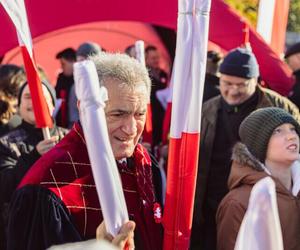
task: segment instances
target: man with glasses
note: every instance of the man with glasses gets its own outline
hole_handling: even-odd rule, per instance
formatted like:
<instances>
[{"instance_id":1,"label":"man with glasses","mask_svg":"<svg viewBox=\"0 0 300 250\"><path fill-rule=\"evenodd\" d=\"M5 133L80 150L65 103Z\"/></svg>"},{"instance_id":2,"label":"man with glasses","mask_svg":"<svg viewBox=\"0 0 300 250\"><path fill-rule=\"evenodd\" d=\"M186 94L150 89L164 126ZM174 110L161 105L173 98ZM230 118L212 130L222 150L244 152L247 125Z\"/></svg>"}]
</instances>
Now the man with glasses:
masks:
<instances>
[{"instance_id":1,"label":"man with glasses","mask_svg":"<svg viewBox=\"0 0 300 250\"><path fill-rule=\"evenodd\" d=\"M243 119L253 111L258 108L273 106L282 108L289 112L299 121L300 119L298 108L286 98L281 96L273 91L262 87L258 85L259 67L254 55L250 50L242 48L238 48L229 52L220 66L220 95L211 99L204 103L202 111L201 136L199 162L194 212L191 245L191 249L213 250L216 249L216 228L215 217L218 206L222 199L228 193L227 180L230 172L232 148L235 143L239 141L238 130L239 126Z\"/></svg>"}]
</instances>

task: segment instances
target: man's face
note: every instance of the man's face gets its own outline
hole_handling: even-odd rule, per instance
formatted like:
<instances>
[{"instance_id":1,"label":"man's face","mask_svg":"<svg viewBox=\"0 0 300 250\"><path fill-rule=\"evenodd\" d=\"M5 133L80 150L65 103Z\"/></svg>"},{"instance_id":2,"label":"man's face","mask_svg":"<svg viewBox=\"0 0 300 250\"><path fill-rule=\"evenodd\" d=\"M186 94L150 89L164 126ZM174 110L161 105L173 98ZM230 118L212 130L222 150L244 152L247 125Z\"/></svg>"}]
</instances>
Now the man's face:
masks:
<instances>
[{"instance_id":1,"label":"man's face","mask_svg":"<svg viewBox=\"0 0 300 250\"><path fill-rule=\"evenodd\" d=\"M27 84L24 89L21 96L21 102L19 108L20 115L22 119L31 124L35 126L36 122L33 109L31 95L29 89L29 85ZM53 105L51 96L49 92L45 86L43 85L42 84L42 88L45 99L49 109L50 114L51 116L54 110L54 105Z\"/></svg>"},{"instance_id":2,"label":"man's face","mask_svg":"<svg viewBox=\"0 0 300 250\"><path fill-rule=\"evenodd\" d=\"M226 102L230 105L236 105L241 104L251 97L254 94L257 83L255 78L249 79L233 76L222 74L221 73L220 82L220 91L222 96Z\"/></svg>"},{"instance_id":3,"label":"man's face","mask_svg":"<svg viewBox=\"0 0 300 250\"><path fill-rule=\"evenodd\" d=\"M74 62L72 61L66 60L65 58L61 58L59 59L60 61L61 67L64 75L67 76L71 76L73 73L73 66Z\"/></svg>"},{"instance_id":4,"label":"man's face","mask_svg":"<svg viewBox=\"0 0 300 250\"><path fill-rule=\"evenodd\" d=\"M154 68L154 69L158 69L159 67L160 60L160 56L158 50L151 50L146 53L146 63L147 67Z\"/></svg>"},{"instance_id":5,"label":"man's face","mask_svg":"<svg viewBox=\"0 0 300 250\"><path fill-rule=\"evenodd\" d=\"M106 104L105 111L109 136L110 141L115 159L119 160L125 158L132 156L135 147L143 131L146 119L146 115L148 96L146 85L140 85L134 89L130 89L126 84L122 84L119 80L113 79L107 79L105 85L108 91L108 95L109 99Z\"/></svg>"}]
</instances>

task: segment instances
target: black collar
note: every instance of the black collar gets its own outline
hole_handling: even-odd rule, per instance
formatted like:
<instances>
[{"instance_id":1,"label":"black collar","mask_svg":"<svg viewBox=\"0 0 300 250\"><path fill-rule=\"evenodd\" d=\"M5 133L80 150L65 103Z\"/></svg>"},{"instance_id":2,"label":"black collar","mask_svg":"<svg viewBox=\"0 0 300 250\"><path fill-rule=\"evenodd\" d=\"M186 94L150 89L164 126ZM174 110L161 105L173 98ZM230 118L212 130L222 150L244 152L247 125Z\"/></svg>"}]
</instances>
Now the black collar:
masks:
<instances>
[{"instance_id":1,"label":"black collar","mask_svg":"<svg viewBox=\"0 0 300 250\"><path fill-rule=\"evenodd\" d=\"M223 109L229 113L233 112L236 113L241 111L245 108L249 108L248 107L253 105L256 106L256 103L257 105L259 95L258 94L258 89L256 89L256 90L252 96L244 102L240 104L236 105L231 105L227 103L223 97L221 97L221 109Z\"/></svg>"}]
</instances>

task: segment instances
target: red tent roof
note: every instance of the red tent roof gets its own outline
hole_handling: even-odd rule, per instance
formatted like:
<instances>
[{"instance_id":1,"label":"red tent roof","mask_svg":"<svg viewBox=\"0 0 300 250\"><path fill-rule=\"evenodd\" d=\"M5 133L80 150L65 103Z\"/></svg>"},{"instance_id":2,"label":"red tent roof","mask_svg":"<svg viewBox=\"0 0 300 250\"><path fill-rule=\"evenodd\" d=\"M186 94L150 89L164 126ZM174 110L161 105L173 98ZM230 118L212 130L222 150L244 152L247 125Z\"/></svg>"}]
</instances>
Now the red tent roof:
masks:
<instances>
[{"instance_id":1,"label":"red tent roof","mask_svg":"<svg viewBox=\"0 0 300 250\"><path fill-rule=\"evenodd\" d=\"M121 21L107 22L103 21L77 25L53 31L38 37L33 40L36 61L45 71L51 83L55 83L59 72L61 71L59 62L55 57L58 52L68 47L72 47L76 50L81 43L88 41L96 42L107 51L114 52L123 52L127 46L132 45L137 40L143 40L146 46L150 44L156 46L160 52L162 61L161 59L160 67L169 73L170 69L171 60L167 50L156 31L151 25L134 22L119 22ZM21 52L18 46L6 53L2 63L10 63L18 65L22 65L23 63Z\"/></svg>"},{"instance_id":2,"label":"red tent roof","mask_svg":"<svg viewBox=\"0 0 300 250\"><path fill-rule=\"evenodd\" d=\"M25 0L29 22L33 38L58 29L73 25L98 21L121 20L136 21L160 25L169 28L176 29L177 15L177 1L173 0L122 0L110 1L88 0L53 0L49 1L29 0ZM240 17L233 11L221 0L212 0L211 18L209 39L223 49L228 50L240 46L243 41L243 31L244 24ZM288 68L253 29L251 29L250 40L252 47L260 65L261 75L264 80L274 89L280 93L287 94L292 85L291 73ZM2 6L0 8L0 22L1 26L0 33L0 55L17 46L17 41L14 28Z\"/></svg>"}]
</instances>

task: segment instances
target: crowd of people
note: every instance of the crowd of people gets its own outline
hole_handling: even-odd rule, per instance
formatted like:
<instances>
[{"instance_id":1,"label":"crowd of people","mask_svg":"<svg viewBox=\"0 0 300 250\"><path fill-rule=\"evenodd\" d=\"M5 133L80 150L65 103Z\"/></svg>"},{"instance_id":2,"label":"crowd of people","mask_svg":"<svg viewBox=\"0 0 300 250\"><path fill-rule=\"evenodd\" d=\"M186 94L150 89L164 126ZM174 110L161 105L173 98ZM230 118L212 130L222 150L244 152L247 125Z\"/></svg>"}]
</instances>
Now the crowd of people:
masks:
<instances>
[{"instance_id":1,"label":"crowd of people","mask_svg":"<svg viewBox=\"0 0 300 250\"><path fill-rule=\"evenodd\" d=\"M0 65L0 249L45 249L53 245L83 241L96 238L108 240L120 249L127 247L131 249L163 249L163 225L155 212L155 208L164 204L161 173L158 165L161 157L167 158L165 142L162 137L166 106L160 99L159 93L169 88L170 76L160 68L160 51L151 45L145 48L145 66L136 59L135 46L130 46L122 53L108 53L99 45L93 42L85 42L76 49L67 48L57 53L56 58L61 63L61 71L55 84L50 84L42 69L40 73L43 93L54 124L50 131L50 139L44 139L41 128L37 128L29 88L23 68L15 65ZM289 95L285 97L270 89L260 86L260 69L254 54L249 48L236 48L228 52L225 57L220 52L208 51L201 123L201 136L190 249L213 250L229 250L234 248L238 232L247 209L251 188L262 178L269 176L275 181L284 249L300 249L300 209L300 168L299 159L300 113L300 42L286 50L285 58L295 77L295 83ZM111 236L106 231L94 181L79 113L80 101L76 97L73 72L74 63L89 59L95 64L100 84L108 90L108 100L104 109L110 142L121 180L129 216L129 222L125 223L116 237ZM143 135L149 102L151 107L152 139L146 141Z\"/></svg>"}]
</instances>

